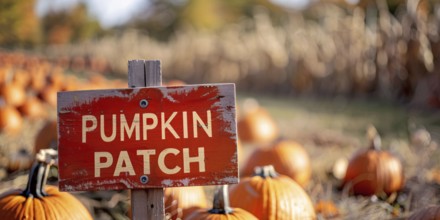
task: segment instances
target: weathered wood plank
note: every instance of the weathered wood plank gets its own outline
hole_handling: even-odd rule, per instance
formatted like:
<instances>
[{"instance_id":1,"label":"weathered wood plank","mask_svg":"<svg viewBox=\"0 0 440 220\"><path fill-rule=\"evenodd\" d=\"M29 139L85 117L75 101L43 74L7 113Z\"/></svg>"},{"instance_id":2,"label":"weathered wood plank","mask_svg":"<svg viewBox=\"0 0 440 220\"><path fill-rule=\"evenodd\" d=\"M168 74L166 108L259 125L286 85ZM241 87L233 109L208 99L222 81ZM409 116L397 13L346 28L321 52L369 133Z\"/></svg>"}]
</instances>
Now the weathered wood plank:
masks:
<instances>
[{"instance_id":1,"label":"weathered wood plank","mask_svg":"<svg viewBox=\"0 0 440 220\"><path fill-rule=\"evenodd\" d=\"M149 219L160 220L165 219L164 196L164 188L159 188L155 189L141 190L135 189L131 191L132 219L136 220L141 219ZM152 86L160 86L162 79L160 67L160 61L146 61L142 62L138 61L129 61L129 82L129 86L133 87ZM130 69L130 66L134 67Z\"/></svg>"},{"instance_id":2,"label":"weathered wood plank","mask_svg":"<svg viewBox=\"0 0 440 220\"><path fill-rule=\"evenodd\" d=\"M59 181L61 189L70 191L149 188L160 187L233 184L237 182L235 110L235 89L233 84L204 84L173 87L148 87L124 89L60 92L58 96L60 175ZM144 183L139 180L144 175L150 179ZM146 107L141 107L144 100Z\"/></svg>"}]
</instances>

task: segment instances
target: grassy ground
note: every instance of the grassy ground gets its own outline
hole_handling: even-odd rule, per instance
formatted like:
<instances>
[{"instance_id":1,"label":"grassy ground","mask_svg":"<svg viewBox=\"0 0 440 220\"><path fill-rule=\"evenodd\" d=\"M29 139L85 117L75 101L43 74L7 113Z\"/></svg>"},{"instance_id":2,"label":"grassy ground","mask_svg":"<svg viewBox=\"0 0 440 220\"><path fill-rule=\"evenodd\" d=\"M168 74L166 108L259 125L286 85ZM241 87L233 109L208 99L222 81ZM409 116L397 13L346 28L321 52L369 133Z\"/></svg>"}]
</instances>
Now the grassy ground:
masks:
<instances>
[{"instance_id":1,"label":"grassy ground","mask_svg":"<svg viewBox=\"0 0 440 220\"><path fill-rule=\"evenodd\" d=\"M439 155L436 145L431 148L417 149L409 143L411 135L416 129L424 127L431 133L433 141L438 141L440 128L439 124L440 118L439 112L428 110L423 110L409 106L375 100L352 100L340 98L328 99L306 98L281 98L259 95L257 99L262 107L267 108L277 122L284 137L295 140L303 144L312 159L313 179L307 190L315 202L321 199L331 200L336 203L341 212L340 219L383 219L404 218L409 215L412 211L430 204L436 204L439 191L438 184L432 181L432 172L440 165L438 161ZM363 147L368 147L365 130L369 124L375 125L382 137L383 148L392 152L402 160L405 169L406 185L403 191L390 197L379 198L375 197L349 196L338 189L340 182L331 175L331 170L336 161L341 158L349 159L352 154ZM240 95L239 100L257 97L250 95Z\"/></svg>"}]
</instances>

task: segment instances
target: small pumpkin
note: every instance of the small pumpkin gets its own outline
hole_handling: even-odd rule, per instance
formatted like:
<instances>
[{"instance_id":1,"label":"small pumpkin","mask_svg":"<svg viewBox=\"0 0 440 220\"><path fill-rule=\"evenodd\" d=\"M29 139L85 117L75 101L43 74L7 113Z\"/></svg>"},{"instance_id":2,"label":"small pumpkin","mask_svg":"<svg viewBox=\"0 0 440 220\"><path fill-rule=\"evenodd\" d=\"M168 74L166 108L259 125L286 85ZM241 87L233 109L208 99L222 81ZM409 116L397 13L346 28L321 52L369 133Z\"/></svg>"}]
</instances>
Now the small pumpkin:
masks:
<instances>
[{"instance_id":1,"label":"small pumpkin","mask_svg":"<svg viewBox=\"0 0 440 220\"><path fill-rule=\"evenodd\" d=\"M33 74L30 75L30 81L29 85L30 89L36 92L40 92L41 91L45 88L47 84L46 79L46 75L47 75L43 67L41 67L34 70Z\"/></svg>"},{"instance_id":2,"label":"small pumpkin","mask_svg":"<svg viewBox=\"0 0 440 220\"><path fill-rule=\"evenodd\" d=\"M1 87L0 95L2 96L6 104L17 107L18 106L22 105L26 100L26 93L24 87L16 83L10 83Z\"/></svg>"},{"instance_id":3,"label":"small pumpkin","mask_svg":"<svg viewBox=\"0 0 440 220\"><path fill-rule=\"evenodd\" d=\"M11 135L15 135L21 131L22 127L23 120L20 114L16 108L12 106L4 104L0 104L0 131Z\"/></svg>"},{"instance_id":4,"label":"small pumpkin","mask_svg":"<svg viewBox=\"0 0 440 220\"><path fill-rule=\"evenodd\" d=\"M166 188L164 191L164 197L165 210L168 215L169 219L179 219L177 218L183 219L187 214L187 210L194 207L201 208L205 208L208 206L206 202L206 195L203 187L199 186L193 186L191 187L182 187Z\"/></svg>"},{"instance_id":5,"label":"small pumpkin","mask_svg":"<svg viewBox=\"0 0 440 220\"><path fill-rule=\"evenodd\" d=\"M25 149L23 148L18 151L19 152L14 152L10 154L8 158L7 169L9 172L13 172L21 170L29 169L31 166L34 160L33 161L32 155Z\"/></svg>"},{"instance_id":6,"label":"small pumpkin","mask_svg":"<svg viewBox=\"0 0 440 220\"><path fill-rule=\"evenodd\" d=\"M339 210L335 204L331 201L327 200L319 200L315 205L315 211L322 216L327 219L328 218L334 218L339 216L340 214Z\"/></svg>"},{"instance_id":7,"label":"small pumpkin","mask_svg":"<svg viewBox=\"0 0 440 220\"><path fill-rule=\"evenodd\" d=\"M259 167L255 167L255 175L252 177L245 177L237 184L230 187L230 200L232 206L242 208L248 211L254 215L259 219L281 220L285 219L292 220L316 219L316 216L313 204L304 189L289 177L277 173L272 165L267 166Z\"/></svg>"},{"instance_id":8,"label":"small pumpkin","mask_svg":"<svg viewBox=\"0 0 440 220\"><path fill-rule=\"evenodd\" d=\"M189 214L186 220L244 220L254 220L258 219L250 213L240 208L231 208L229 204L229 200L228 191L227 185L222 185L219 190L215 193L213 201L213 208L209 210L203 209L199 209Z\"/></svg>"},{"instance_id":9,"label":"small pumpkin","mask_svg":"<svg viewBox=\"0 0 440 220\"><path fill-rule=\"evenodd\" d=\"M39 95L38 95L40 99L47 103L51 106L56 107L57 105L57 93L59 90L60 89L55 86L51 85L47 85L49 86L45 86L40 92Z\"/></svg>"},{"instance_id":10,"label":"small pumpkin","mask_svg":"<svg viewBox=\"0 0 440 220\"><path fill-rule=\"evenodd\" d=\"M430 207L426 207L415 212L409 216L408 220L435 220L440 219L440 206L428 206Z\"/></svg>"},{"instance_id":11,"label":"small pumpkin","mask_svg":"<svg viewBox=\"0 0 440 220\"><path fill-rule=\"evenodd\" d=\"M279 130L274 120L269 113L265 109L258 105L258 101L251 99L245 101L243 108L242 114L240 114L238 120L237 125L239 138L245 143L268 143L275 140L279 135Z\"/></svg>"},{"instance_id":12,"label":"small pumpkin","mask_svg":"<svg viewBox=\"0 0 440 220\"><path fill-rule=\"evenodd\" d=\"M18 109L23 116L26 117L30 119L39 119L43 118L47 116L47 113L43 105L40 100L34 97L28 99L26 99L28 100L22 104L24 105L19 106Z\"/></svg>"},{"instance_id":13,"label":"small pumpkin","mask_svg":"<svg viewBox=\"0 0 440 220\"><path fill-rule=\"evenodd\" d=\"M48 161L46 156L39 155L37 161L30 170L29 177L26 189L22 190L18 189L14 189L6 192L0 196L0 216L4 219L47 219L51 220L62 219L72 219L85 220L92 219L91 215L81 202L72 195L66 192L59 192L57 187L53 186L46 186L47 175L51 164L53 164L53 160Z\"/></svg>"},{"instance_id":14,"label":"small pumpkin","mask_svg":"<svg viewBox=\"0 0 440 220\"><path fill-rule=\"evenodd\" d=\"M39 131L36 136L34 148L34 152L37 153L41 150L46 148L57 149L58 134L57 127L57 121L55 120L48 120Z\"/></svg>"},{"instance_id":15,"label":"small pumpkin","mask_svg":"<svg viewBox=\"0 0 440 220\"><path fill-rule=\"evenodd\" d=\"M289 140L279 140L268 147L256 148L247 161L242 170L242 174L245 176L249 176L253 174L254 168L258 166L262 166L271 164L278 172L291 178L304 188L310 180L312 171L311 167L310 158L305 149L297 142Z\"/></svg>"},{"instance_id":16,"label":"small pumpkin","mask_svg":"<svg viewBox=\"0 0 440 220\"><path fill-rule=\"evenodd\" d=\"M381 150L381 139L374 127L369 129L369 138L371 143L369 148L361 151L353 155L348 164L345 176L343 180L342 186L355 194L363 195L366 196L383 194L384 193L388 195L401 189L404 185L404 176L402 162L388 151Z\"/></svg>"}]
</instances>

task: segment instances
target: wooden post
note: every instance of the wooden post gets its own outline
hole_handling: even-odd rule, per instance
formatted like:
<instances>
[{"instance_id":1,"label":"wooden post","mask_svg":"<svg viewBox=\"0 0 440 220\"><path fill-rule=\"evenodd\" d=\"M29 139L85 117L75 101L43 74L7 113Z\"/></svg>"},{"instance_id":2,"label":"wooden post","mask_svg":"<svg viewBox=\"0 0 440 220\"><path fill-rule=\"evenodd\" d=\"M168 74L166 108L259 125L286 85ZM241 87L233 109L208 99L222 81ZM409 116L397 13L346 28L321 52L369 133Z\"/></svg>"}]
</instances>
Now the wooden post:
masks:
<instances>
[{"instance_id":1,"label":"wooden post","mask_svg":"<svg viewBox=\"0 0 440 220\"><path fill-rule=\"evenodd\" d=\"M143 219L150 220L161 220L165 219L164 208L164 188L152 188L150 189L137 189L131 190L131 196L132 218L134 220L139 220ZM137 87L160 86L162 81L160 61L156 60L147 61L145 60L130 60L128 63L128 86L131 88Z\"/></svg>"}]
</instances>

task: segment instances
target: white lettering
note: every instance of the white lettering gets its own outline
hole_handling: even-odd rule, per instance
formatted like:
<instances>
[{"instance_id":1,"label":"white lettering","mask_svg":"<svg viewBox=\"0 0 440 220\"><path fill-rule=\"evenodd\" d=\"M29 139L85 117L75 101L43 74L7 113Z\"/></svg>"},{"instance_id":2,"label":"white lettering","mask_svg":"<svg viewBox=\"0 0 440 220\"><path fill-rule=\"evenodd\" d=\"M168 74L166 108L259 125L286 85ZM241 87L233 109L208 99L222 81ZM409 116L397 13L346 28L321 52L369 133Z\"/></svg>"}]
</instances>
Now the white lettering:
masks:
<instances>
[{"instance_id":1,"label":"white lettering","mask_svg":"<svg viewBox=\"0 0 440 220\"><path fill-rule=\"evenodd\" d=\"M106 142L110 142L114 140L116 136L116 114L112 114L112 131L110 136L106 136L105 132L105 128L104 124L105 120L104 119L104 115L100 115L100 131L102 140Z\"/></svg>"},{"instance_id":2,"label":"white lettering","mask_svg":"<svg viewBox=\"0 0 440 220\"><path fill-rule=\"evenodd\" d=\"M142 155L143 157L143 163L144 165L143 174L150 174L150 155L155 155L156 153L156 151L154 150L137 150L137 155Z\"/></svg>"},{"instance_id":3,"label":"white lettering","mask_svg":"<svg viewBox=\"0 0 440 220\"><path fill-rule=\"evenodd\" d=\"M135 175L135 171L134 170L129 156L127 151L121 151L119 155L115 170L113 176L119 176L121 172L128 172L131 176ZM125 166L122 165L126 164L125 165Z\"/></svg>"},{"instance_id":4,"label":"white lettering","mask_svg":"<svg viewBox=\"0 0 440 220\"><path fill-rule=\"evenodd\" d=\"M208 137L212 137L212 129L211 116L211 112L209 109L207 112L207 125L203 123L203 122L199 115L194 110L193 115L193 126L194 138L198 138L198 124L200 125L208 136Z\"/></svg>"},{"instance_id":5,"label":"white lettering","mask_svg":"<svg viewBox=\"0 0 440 220\"><path fill-rule=\"evenodd\" d=\"M198 150L198 156L194 157L190 157L189 154L189 149L184 147L183 152L184 169L184 173L190 173L190 163L195 162L199 163L199 172L205 172L205 158L204 149L203 147L199 147Z\"/></svg>"},{"instance_id":6,"label":"white lettering","mask_svg":"<svg viewBox=\"0 0 440 220\"><path fill-rule=\"evenodd\" d=\"M162 139L166 139L165 134L165 130L167 129L173 134L174 138L178 139L180 138L174 129L170 124L171 122L177 114L177 112L173 112L171 116L165 122L165 115L162 111L161 116L161 123Z\"/></svg>"},{"instance_id":7,"label":"white lettering","mask_svg":"<svg viewBox=\"0 0 440 220\"><path fill-rule=\"evenodd\" d=\"M124 114L121 114L120 117L120 140L123 141L124 141L124 134L127 133L128 138L130 139L134 131L135 131L135 138L136 140L140 140L140 131L139 114L135 114L132 121L131 126L128 126L128 124L126 118Z\"/></svg>"},{"instance_id":8,"label":"white lettering","mask_svg":"<svg viewBox=\"0 0 440 220\"><path fill-rule=\"evenodd\" d=\"M83 116L82 117L82 143L86 143L86 134L87 132L95 130L97 126L97 120L95 116L91 115L85 115ZM87 127L87 121L91 121L92 123L93 124L89 127Z\"/></svg>"},{"instance_id":9,"label":"white lettering","mask_svg":"<svg viewBox=\"0 0 440 220\"><path fill-rule=\"evenodd\" d=\"M152 113L144 113L143 115L142 113L143 123L143 140L148 140L147 131L148 130L154 129L157 125L158 124L158 120L156 115ZM152 119L152 124L147 124L147 120L150 119Z\"/></svg>"},{"instance_id":10,"label":"white lettering","mask_svg":"<svg viewBox=\"0 0 440 220\"><path fill-rule=\"evenodd\" d=\"M166 174L174 174L178 173L181 169L179 166L173 167L175 168L169 169L165 164L165 158L168 154L172 154L176 155L180 153L181 152L177 149L173 148L166 148L159 154L158 163L160 169Z\"/></svg>"},{"instance_id":11,"label":"white lettering","mask_svg":"<svg viewBox=\"0 0 440 220\"><path fill-rule=\"evenodd\" d=\"M100 177L100 171L102 168L106 168L110 167L113 162L113 158L111 154L108 152L95 152L94 155L95 173L94 177ZM102 162L101 164L101 158L105 158L105 162Z\"/></svg>"},{"instance_id":12,"label":"white lettering","mask_svg":"<svg viewBox=\"0 0 440 220\"><path fill-rule=\"evenodd\" d=\"M184 138L188 138L188 124L187 113L188 112L184 111L182 113L183 119L182 117L183 121L183 136Z\"/></svg>"}]
</instances>

